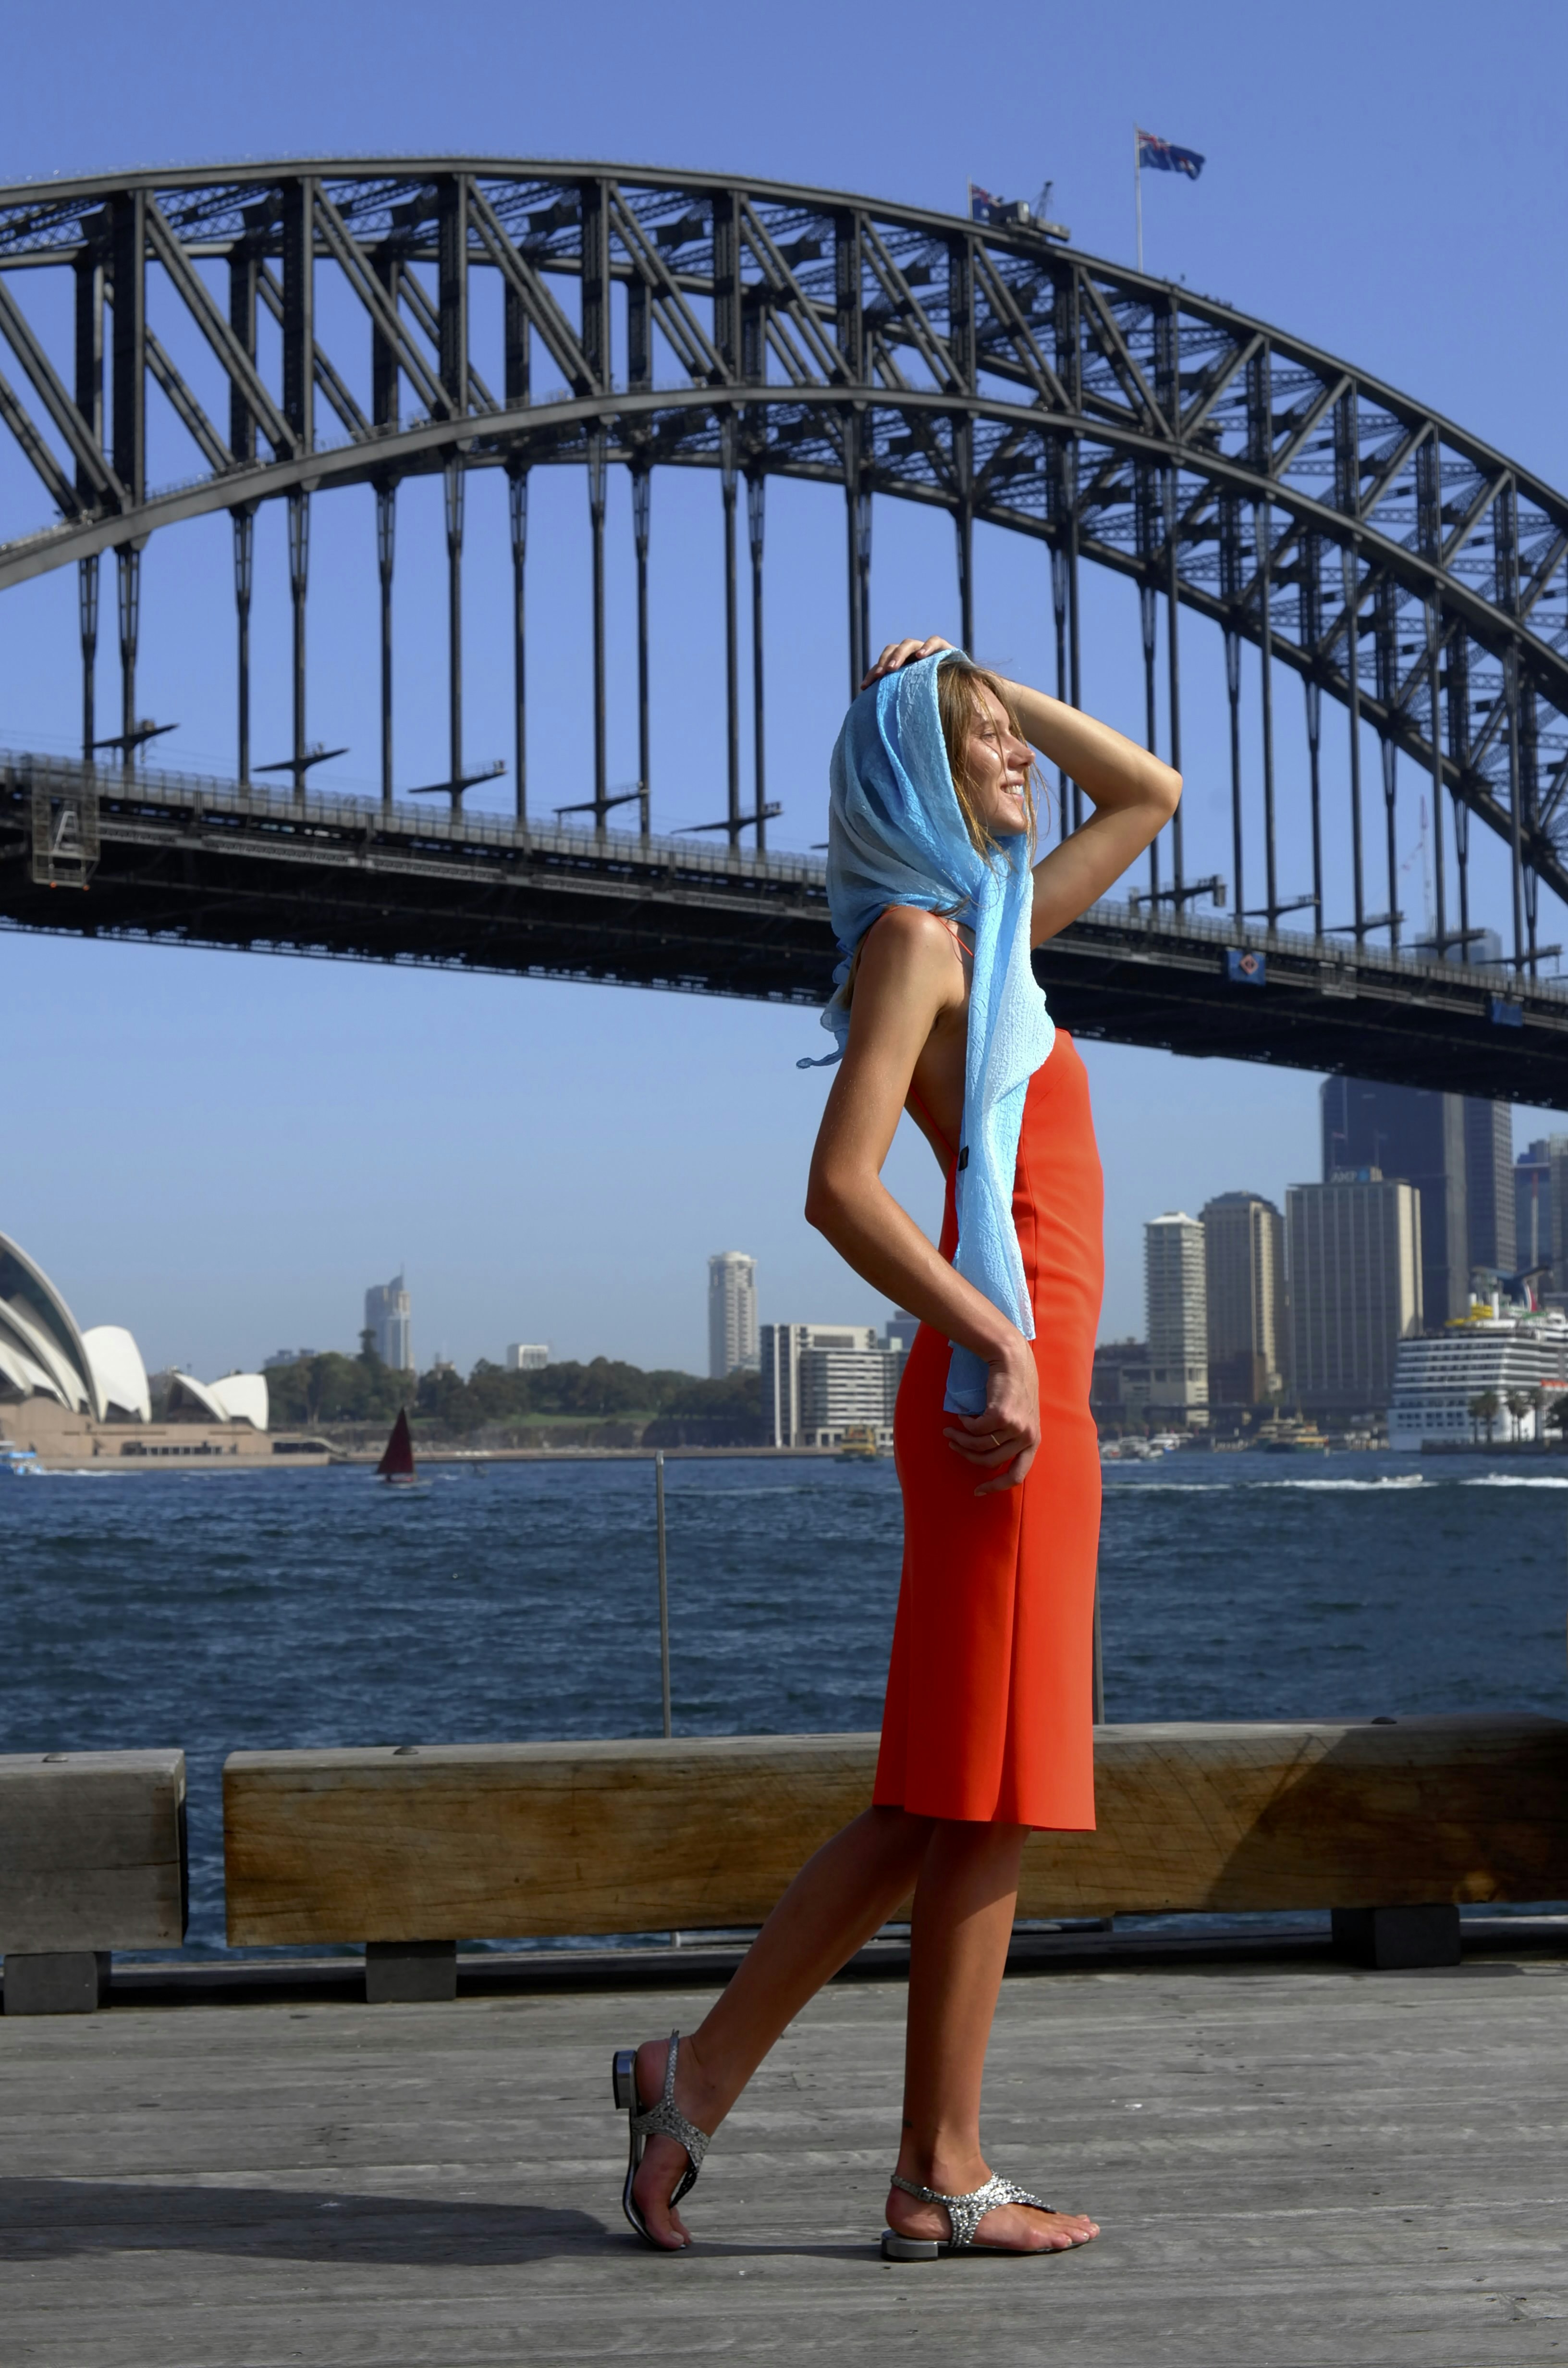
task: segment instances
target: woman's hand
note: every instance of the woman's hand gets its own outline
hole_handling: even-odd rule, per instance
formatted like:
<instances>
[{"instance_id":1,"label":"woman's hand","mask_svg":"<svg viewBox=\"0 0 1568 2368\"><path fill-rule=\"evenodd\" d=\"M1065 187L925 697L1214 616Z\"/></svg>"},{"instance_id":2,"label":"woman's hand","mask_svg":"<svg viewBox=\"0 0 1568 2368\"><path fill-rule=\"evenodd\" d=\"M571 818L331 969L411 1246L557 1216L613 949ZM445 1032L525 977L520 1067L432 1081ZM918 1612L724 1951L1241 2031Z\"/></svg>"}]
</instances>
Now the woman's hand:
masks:
<instances>
[{"instance_id":1,"label":"woman's hand","mask_svg":"<svg viewBox=\"0 0 1568 2368\"><path fill-rule=\"evenodd\" d=\"M920 659L955 646L939 636L931 636L922 640L905 638L886 645L874 664L866 674L860 686L862 690L878 679Z\"/></svg>"},{"instance_id":2,"label":"woman's hand","mask_svg":"<svg viewBox=\"0 0 1568 2368\"><path fill-rule=\"evenodd\" d=\"M1038 1400L1038 1372L1030 1345L1017 1332L1004 1355L989 1364L986 1406L982 1416L953 1417L960 1428L946 1428L944 1434L953 1451L972 1464L992 1474L974 1492L977 1497L1023 1485L1040 1445L1040 1432Z\"/></svg>"}]
</instances>

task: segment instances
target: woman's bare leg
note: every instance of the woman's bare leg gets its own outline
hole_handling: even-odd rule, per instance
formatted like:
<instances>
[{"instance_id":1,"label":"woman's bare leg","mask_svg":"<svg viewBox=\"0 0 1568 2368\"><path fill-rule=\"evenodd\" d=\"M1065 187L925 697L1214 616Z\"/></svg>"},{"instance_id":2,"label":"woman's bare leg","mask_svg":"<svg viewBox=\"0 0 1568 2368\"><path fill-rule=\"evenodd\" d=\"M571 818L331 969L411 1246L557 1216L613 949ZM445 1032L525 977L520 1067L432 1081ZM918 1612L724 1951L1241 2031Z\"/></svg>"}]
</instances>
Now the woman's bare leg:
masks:
<instances>
[{"instance_id":1,"label":"woman's bare leg","mask_svg":"<svg viewBox=\"0 0 1568 2368\"><path fill-rule=\"evenodd\" d=\"M790 1884L729 1984L695 2033L682 2039L675 2093L679 2109L702 2130L714 2131L779 2035L826 1980L870 1938L915 1885L934 1822L892 1808L873 1808L853 1821L812 1857ZM672 2138L651 2137L633 2190L653 2240L674 2250L689 2241L685 2226L667 2200L687 2168L687 2154ZM660 2095L667 2044L655 2040L639 2049L636 2084L645 2105Z\"/></svg>"},{"instance_id":2,"label":"woman's bare leg","mask_svg":"<svg viewBox=\"0 0 1568 2368\"><path fill-rule=\"evenodd\" d=\"M936 1826L926 1849L915 1900L907 2030L904 2115L897 2169L903 2177L945 2193L971 2193L991 2176L980 2148L980 2107L984 2060L1013 1923L1025 1828L943 1820ZM984 2215L978 2233L983 2242L1029 2250L1063 2249L1098 2235L1096 2224L1082 2215L1047 2214L1023 2206L1003 2206ZM945 2239L950 2235L947 2210L891 2189L887 2207L888 2224L903 2236Z\"/></svg>"}]
</instances>

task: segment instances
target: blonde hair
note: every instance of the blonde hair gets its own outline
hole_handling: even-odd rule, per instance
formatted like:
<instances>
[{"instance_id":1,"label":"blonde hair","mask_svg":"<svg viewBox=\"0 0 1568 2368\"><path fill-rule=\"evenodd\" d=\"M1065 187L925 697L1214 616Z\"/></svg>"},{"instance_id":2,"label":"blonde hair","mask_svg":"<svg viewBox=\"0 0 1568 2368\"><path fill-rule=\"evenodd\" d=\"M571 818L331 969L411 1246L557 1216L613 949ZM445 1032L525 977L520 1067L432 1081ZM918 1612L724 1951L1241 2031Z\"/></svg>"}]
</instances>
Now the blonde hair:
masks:
<instances>
[{"instance_id":1,"label":"blonde hair","mask_svg":"<svg viewBox=\"0 0 1568 2368\"><path fill-rule=\"evenodd\" d=\"M981 688L990 690L1002 707L1010 732L1028 745L1012 702L1000 678L960 655L941 661L936 673L938 713L958 804L972 846L987 860L1001 854L1001 845L978 816L974 800L974 787L969 773L969 743L972 734L984 728L991 720L978 697ZM1036 846L1038 763L1031 752L1024 786L1030 861Z\"/></svg>"}]
</instances>

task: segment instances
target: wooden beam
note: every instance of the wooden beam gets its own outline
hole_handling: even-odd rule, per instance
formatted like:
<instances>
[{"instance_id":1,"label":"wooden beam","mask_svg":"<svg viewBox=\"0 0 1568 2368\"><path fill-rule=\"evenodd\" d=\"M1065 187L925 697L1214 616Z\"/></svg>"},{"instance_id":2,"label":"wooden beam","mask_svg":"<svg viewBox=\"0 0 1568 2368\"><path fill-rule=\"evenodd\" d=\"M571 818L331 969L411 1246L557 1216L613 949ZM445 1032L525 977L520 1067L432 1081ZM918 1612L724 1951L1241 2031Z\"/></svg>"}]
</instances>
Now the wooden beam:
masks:
<instances>
[{"instance_id":1,"label":"wooden beam","mask_svg":"<svg viewBox=\"0 0 1568 2368\"><path fill-rule=\"evenodd\" d=\"M186 1925L185 1759L177 1749L0 1756L0 1951L8 1955L98 1952L180 1943Z\"/></svg>"},{"instance_id":2,"label":"wooden beam","mask_svg":"<svg viewBox=\"0 0 1568 2368\"><path fill-rule=\"evenodd\" d=\"M846 1735L234 1753L223 1770L228 1935L233 1944L527 1937L750 1924L762 1920L805 1858L869 1801L877 1738ZM1521 1717L1404 1720L1397 1724L1165 1725L1107 1726L1096 1731L1097 1832L1034 1835L1027 1849L1019 1914L1040 1916L1171 1910L1267 1910L1558 1898L1568 1896L1568 1723Z\"/></svg>"}]
</instances>

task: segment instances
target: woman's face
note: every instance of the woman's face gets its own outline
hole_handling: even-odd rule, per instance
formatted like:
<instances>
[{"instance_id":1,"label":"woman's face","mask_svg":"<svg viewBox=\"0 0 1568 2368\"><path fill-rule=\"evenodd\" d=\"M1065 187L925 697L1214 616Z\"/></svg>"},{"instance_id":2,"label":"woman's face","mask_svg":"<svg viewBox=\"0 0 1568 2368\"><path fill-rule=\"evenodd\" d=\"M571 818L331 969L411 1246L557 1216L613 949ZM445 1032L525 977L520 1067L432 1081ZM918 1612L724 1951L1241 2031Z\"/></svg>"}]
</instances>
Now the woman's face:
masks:
<instances>
[{"instance_id":1,"label":"woman's face","mask_svg":"<svg viewBox=\"0 0 1568 2368\"><path fill-rule=\"evenodd\" d=\"M1011 729L1002 702L983 684L974 687L984 718L972 728L966 745L967 782L977 818L994 838L1023 835L1029 825L1027 784L1032 755L1027 743Z\"/></svg>"}]
</instances>

